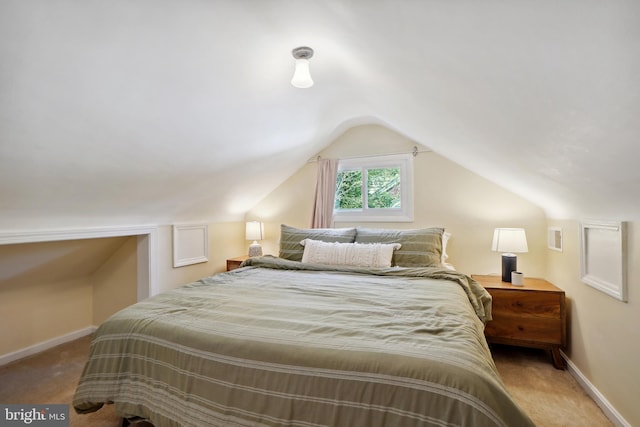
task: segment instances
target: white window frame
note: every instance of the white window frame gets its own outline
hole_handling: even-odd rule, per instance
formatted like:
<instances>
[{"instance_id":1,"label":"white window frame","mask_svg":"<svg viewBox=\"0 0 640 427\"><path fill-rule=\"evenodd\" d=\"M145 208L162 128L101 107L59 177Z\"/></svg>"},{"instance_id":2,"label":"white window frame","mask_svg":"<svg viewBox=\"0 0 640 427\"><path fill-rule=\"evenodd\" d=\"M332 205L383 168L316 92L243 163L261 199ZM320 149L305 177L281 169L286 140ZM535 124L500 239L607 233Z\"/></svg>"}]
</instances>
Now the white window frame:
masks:
<instances>
[{"instance_id":1,"label":"white window frame","mask_svg":"<svg viewBox=\"0 0 640 427\"><path fill-rule=\"evenodd\" d=\"M362 192L364 199L362 209L352 209L346 210L334 209L333 218L334 222L413 222L413 154L397 154L395 155L341 159L338 165L338 172L350 170L363 170L363 187ZM399 168L401 183L401 208L368 208L366 198L366 176L363 169L376 169L379 168Z\"/></svg>"}]
</instances>

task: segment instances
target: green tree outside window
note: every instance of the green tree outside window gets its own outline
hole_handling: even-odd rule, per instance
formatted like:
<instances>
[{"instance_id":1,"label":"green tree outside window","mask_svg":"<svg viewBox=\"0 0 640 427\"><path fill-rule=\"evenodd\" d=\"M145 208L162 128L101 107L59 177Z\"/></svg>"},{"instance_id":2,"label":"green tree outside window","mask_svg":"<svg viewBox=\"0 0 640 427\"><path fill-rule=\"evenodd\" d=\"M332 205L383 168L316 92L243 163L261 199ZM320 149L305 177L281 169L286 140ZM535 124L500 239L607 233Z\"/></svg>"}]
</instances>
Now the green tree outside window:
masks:
<instances>
[{"instance_id":1,"label":"green tree outside window","mask_svg":"<svg viewBox=\"0 0 640 427\"><path fill-rule=\"evenodd\" d=\"M366 175L366 186L365 191L367 196L367 200L366 204L368 208L388 209L401 208L401 189L400 168L374 168L376 169L352 170L346 170L338 172L336 183L335 209L340 210L347 210L362 209L364 205L363 190L363 175Z\"/></svg>"}]
</instances>

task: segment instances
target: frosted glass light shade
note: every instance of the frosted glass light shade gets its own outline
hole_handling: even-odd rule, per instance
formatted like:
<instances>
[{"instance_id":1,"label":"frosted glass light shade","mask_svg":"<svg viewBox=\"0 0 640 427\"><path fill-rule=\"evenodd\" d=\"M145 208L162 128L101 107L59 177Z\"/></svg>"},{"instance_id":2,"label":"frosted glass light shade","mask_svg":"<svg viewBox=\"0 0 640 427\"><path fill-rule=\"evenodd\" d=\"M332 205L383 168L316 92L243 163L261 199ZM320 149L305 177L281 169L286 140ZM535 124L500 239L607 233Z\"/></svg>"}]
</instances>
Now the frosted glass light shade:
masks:
<instances>
[{"instance_id":1,"label":"frosted glass light shade","mask_svg":"<svg viewBox=\"0 0 640 427\"><path fill-rule=\"evenodd\" d=\"M528 249L525 230L522 228L496 228L493 235L492 250L494 251L506 253L523 253L528 252Z\"/></svg>"},{"instance_id":2,"label":"frosted glass light shade","mask_svg":"<svg viewBox=\"0 0 640 427\"><path fill-rule=\"evenodd\" d=\"M295 71L291 83L294 87L301 88L307 88L312 87L314 83L311 77L309 67L309 63L308 59L301 58L296 60Z\"/></svg>"}]
</instances>

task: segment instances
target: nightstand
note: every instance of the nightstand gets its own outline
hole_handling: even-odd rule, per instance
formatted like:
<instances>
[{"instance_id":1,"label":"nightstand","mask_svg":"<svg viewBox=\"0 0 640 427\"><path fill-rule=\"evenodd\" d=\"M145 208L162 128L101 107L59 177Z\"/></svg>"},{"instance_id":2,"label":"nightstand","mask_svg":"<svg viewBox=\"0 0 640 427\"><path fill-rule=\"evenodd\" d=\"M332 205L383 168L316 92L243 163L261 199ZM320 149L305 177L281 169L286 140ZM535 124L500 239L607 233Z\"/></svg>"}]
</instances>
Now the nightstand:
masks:
<instances>
[{"instance_id":1,"label":"nightstand","mask_svg":"<svg viewBox=\"0 0 640 427\"><path fill-rule=\"evenodd\" d=\"M229 271L239 268L243 261L244 261L250 257L246 255L238 257L234 258L228 259L226 261L226 270Z\"/></svg>"},{"instance_id":2,"label":"nightstand","mask_svg":"<svg viewBox=\"0 0 640 427\"><path fill-rule=\"evenodd\" d=\"M545 349L551 352L554 366L559 369L564 369L565 365L559 351L566 343L566 323L565 292L544 279L530 278L524 278L523 286L515 286L510 283L502 281L500 276L480 275L471 275L479 283L492 295L492 314L493 320L487 323L485 330L487 341L495 343Z\"/></svg>"}]
</instances>

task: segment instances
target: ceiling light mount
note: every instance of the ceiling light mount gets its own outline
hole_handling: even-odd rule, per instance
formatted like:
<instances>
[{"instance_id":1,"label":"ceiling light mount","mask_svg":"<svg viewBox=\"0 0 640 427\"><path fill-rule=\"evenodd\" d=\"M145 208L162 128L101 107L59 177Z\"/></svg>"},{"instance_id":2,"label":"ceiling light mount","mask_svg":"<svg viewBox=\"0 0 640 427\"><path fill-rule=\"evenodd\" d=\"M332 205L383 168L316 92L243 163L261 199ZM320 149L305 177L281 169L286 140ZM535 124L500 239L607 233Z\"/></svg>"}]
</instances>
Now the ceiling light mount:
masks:
<instances>
[{"instance_id":1,"label":"ceiling light mount","mask_svg":"<svg viewBox=\"0 0 640 427\"><path fill-rule=\"evenodd\" d=\"M308 60L312 57L314 52L312 48L304 46L301 46L296 48L292 50L292 54L295 59L304 59Z\"/></svg>"},{"instance_id":2,"label":"ceiling light mount","mask_svg":"<svg viewBox=\"0 0 640 427\"><path fill-rule=\"evenodd\" d=\"M309 69L309 59L313 56L314 52L312 48L303 46L292 49L292 54L296 62L296 66L293 78L292 77L291 83L294 87L301 88L307 88L312 87L314 83L311 77Z\"/></svg>"}]
</instances>

